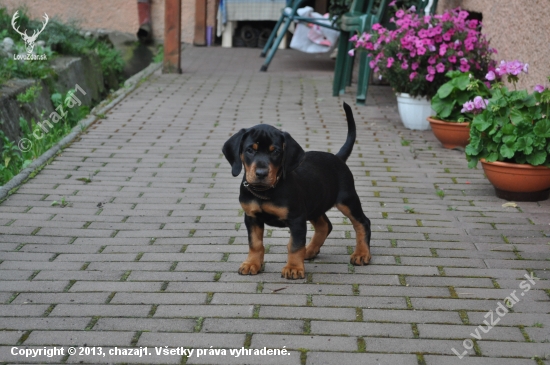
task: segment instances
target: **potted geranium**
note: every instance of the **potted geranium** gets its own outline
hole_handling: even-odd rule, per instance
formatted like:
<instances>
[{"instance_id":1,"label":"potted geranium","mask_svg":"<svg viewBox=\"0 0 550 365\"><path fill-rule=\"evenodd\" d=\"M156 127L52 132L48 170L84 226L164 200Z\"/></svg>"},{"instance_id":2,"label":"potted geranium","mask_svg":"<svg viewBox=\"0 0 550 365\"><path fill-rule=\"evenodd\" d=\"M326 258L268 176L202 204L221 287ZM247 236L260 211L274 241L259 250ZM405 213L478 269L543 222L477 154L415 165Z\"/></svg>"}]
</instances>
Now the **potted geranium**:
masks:
<instances>
[{"instance_id":1,"label":"potted geranium","mask_svg":"<svg viewBox=\"0 0 550 365\"><path fill-rule=\"evenodd\" d=\"M473 73L476 78L481 78L489 71L489 67L495 62L490 59L494 51L480 31L481 25L477 20L467 20L468 12L459 9L449 10L440 15L429 15L421 16L415 13L416 9L412 7L407 10L398 10L390 21L395 24L396 29L392 30L379 24L372 25L372 32L354 36L350 40L356 45L354 50L366 50L371 58L370 67L388 81L398 96L398 106L402 120L406 127L413 129L428 129L429 125L426 119L432 113L429 100L446 81L445 74L449 71L456 70ZM403 103L410 104L413 100L421 103L426 111L422 112L403 110ZM407 119L412 116L412 120Z\"/></svg>"},{"instance_id":2,"label":"potted geranium","mask_svg":"<svg viewBox=\"0 0 550 365\"><path fill-rule=\"evenodd\" d=\"M550 190L550 90L539 84L531 94L526 90L517 90L516 85L520 72L527 72L528 66L518 61L503 62L494 71L487 74L487 79L492 80L498 75L507 77L514 87L512 91L501 83L495 83L491 89L491 96L484 110L473 118L470 130L470 141L465 150L470 169L475 167L480 160L486 175L495 188L497 197L509 200L537 201L548 199Z\"/></svg>"},{"instance_id":3,"label":"potted geranium","mask_svg":"<svg viewBox=\"0 0 550 365\"><path fill-rule=\"evenodd\" d=\"M464 147L468 144L469 138L469 125L474 116L478 114L485 109L487 102L487 98L490 97L489 82L485 83L475 78L471 72L449 71L446 75L450 80L443 84L438 90L431 100L431 107L435 111L435 115L427 118L434 134L444 147L450 149L458 147Z\"/></svg>"}]
</instances>

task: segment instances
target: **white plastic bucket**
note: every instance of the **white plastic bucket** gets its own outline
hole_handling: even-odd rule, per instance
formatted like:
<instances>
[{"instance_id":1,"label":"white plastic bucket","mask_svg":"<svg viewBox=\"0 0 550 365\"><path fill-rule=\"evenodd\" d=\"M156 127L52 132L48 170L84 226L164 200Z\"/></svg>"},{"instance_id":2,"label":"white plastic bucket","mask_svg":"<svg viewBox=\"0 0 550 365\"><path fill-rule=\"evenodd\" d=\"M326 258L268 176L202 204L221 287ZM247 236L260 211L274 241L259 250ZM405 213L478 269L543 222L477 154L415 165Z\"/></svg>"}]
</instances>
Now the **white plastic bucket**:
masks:
<instances>
[{"instance_id":1,"label":"white plastic bucket","mask_svg":"<svg viewBox=\"0 0 550 365\"><path fill-rule=\"evenodd\" d=\"M427 120L428 117L436 114L431 107L431 103L425 98L412 98L408 93L396 93L397 99L398 109L403 125L407 128L413 130L427 130L431 129L428 121Z\"/></svg>"}]
</instances>

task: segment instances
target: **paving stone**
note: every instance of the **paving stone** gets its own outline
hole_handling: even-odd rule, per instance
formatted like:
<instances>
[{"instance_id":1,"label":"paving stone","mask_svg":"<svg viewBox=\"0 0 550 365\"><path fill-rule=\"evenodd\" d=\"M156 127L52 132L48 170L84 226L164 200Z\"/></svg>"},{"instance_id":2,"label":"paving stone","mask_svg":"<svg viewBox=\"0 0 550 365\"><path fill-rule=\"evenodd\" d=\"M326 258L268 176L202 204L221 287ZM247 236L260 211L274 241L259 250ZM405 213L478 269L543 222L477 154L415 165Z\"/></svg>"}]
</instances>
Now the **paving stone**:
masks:
<instances>
[{"instance_id":1,"label":"paving stone","mask_svg":"<svg viewBox=\"0 0 550 365\"><path fill-rule=\"evenodd\" d=\"M353 365L417 365L417 360L416 355L397 355L393 354L351 353L329 352L317 352L313 351L309 353L308 351L306 365L313 365L330 364L343 363Z\"/></svg>"},{"instance_id":2,"label":"paving stone","mask_svg":"<svg viewBox=\"0 0 550 365\"><path fill-rule=\"evenodd\" d=\"M357 342L355 338L351 337L318 336L308 335L279 335L257 334L252 337L251 348L261 348L266 347L282 349L284 345L287 349L302 349L332 351L353 351L357 350Z\"/></svg>"},{"instance_id":3,"label":"paving stone","mask_svg":"<svg viewBox=\"0 0 550 365\"><path fill-rule=\"evenodd\" d=\"M90 331L32 331L30 335L24 342L27 345L46 345L51 346L62 345L85 346L85 344L92 343L99 346L110 346L114 345L123 346L130 346L131 341L134 334L133 332L123 332L119 331L115 332L104 331L100 332Z\"/></svg>"},{"instance_id":4,"label":"paving stone","mask_svg":"<svg viewBox=\"0 0 550 365\"><path fill-rule=\"evenodd\" d=\"M413 333L410 324L373 323L357 322L345 322L323 321L311 320L311 334L334 335L369 336L413 338Z\"/></svg>"},{"instance_id":5,"label":"paving stone","mask_svg":"<svg viewBox=\"0 0 550 365\"><path fill-rule=\"evenodd\" d=\"M527 358L529 359L533 357L545 358L548 354L548 343L520 343L500 341L484 341L479 343L482 352L485 356L498 357L512 357Z\"/></svg>"},{"instance_id":6,"label":"paving stone","mask_svg":"<svg viewBox=\"0 0 550 365\"><path fill-rule=\"evenodd\" d=\"M178 319L172 318L168 319L156 318L100 318L91 330L100 332L105 331L129 331L160 332L193 332L194 328L196 325L196 320L192 319Z\"/></svg>"},{"instance_id":7,"label":"paving stone","mask_svg":"<svg viewBox=\"0 0 550 365\"><path fill-rule=\"evenodd\" d=\"M518 358L504 359L502 358L498 359L486 357L480 357L466 356L460 359L456 356L447 356L427 355L423 355L427 365L454 365L458 363L466 365L535 365L535 360L519 359Z\"/></svg>"},{"instance_id":8,"label":"paving stone","mask_svg":"<svg viewBox=\"0 0 550 365\"><path fill-rule=\"evenodd\" d=\"M260 318L281 318L302 319L306 318L315 319L313 318L336 320L356 320L357 316L355 309L351 308L331 308L309 307L292 307L292 310L289 310L289 307L275 306L269 306L265 305L260 308Z\"/></svg>"},{"instance_id":9,"label":"paving stone","mask_svg":"<svg viewBox=\"0 0 550 365\"><path fill-rule=\"evenodd\" d=\"M109 295L108 293L20 293L13 301L12 303L23 304L27 304L31 303L38 304L50 304L69 303L94 304L105 303Z\"/></svg>"},{"instance_id":10,"label":"paving stone","mask_svg":"<svg viewBox=\"0 0 550 365\"><path fill-rule=\"evenodd\" d=\"M364 321L371 322L385 322L408 323L438 323L459 324L463 324L458 313L459 312L437 311L403 310L394 310L372 309L363 309L363 315Z\"/></svg>"},{"instance_id":11,"label":"paving stone","mask_svg":"<svg viewBox=\"0 0 550 365\"><path fill-rule=\"evenodd\" d=\"M162 346L177 347L182 346L185 348L198 348L209 349L211 345L215 348L240 348L244 345L245 335L243 334L220 334L198 333L160 333L162 332L152 333L148 332L142 334L138 341L137 346Z\"/></svg>"},{"instance_id":12,"label":"paving stone","mask_svg":"<svg viewBox=\"0 0 550 365\"><path fill-rule=\"evenodd\" d=\"M158 307L154 315L155 318L171 318L206 317L217 317L240 318L252 317L253 312L253 305L162 305L161 303Z\"/></svg>"},{"instance_id":13,"label":"paving stone","mask_svg":"<svg viewBox=\"0 0 550 365\"><path fill-rule=\"evenodd\" d=\"M303 332L304 328L303 321L295 320L251 319L217 319L206 318L203 324L202 332L227 333L290 333L299 334Z\"/></svg>"},{"instance_id":14,"label":"paving stone","mask_svg":"<svg viewBox=\"0 0 550 365\"><path fill-rule=\"evenodd\" d=\"M455 326L428 324L418 324L418 330L420 338L447 339L466 339L475 336L479 337L483 340L500 340L524 342L525 339L519 328L513 327L496 327L490 328L487 332L488 326L484 324L481 328L470 325Z\"/></svg>"}]
</instances>

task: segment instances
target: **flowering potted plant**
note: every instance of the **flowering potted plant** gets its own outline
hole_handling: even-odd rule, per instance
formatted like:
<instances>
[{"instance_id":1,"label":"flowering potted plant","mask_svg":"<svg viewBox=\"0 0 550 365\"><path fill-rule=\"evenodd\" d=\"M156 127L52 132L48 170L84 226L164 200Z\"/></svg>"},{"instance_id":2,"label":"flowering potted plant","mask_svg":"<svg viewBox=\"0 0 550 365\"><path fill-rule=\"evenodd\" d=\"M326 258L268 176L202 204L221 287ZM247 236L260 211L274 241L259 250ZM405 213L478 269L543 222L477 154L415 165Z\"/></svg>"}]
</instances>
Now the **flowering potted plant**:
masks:
<instances>
[{"instance_id":1,"label":"flowering potted plant","mask_svg":"<svg viewBox=\"0 0 550 365\"><path fill-rule=\"evenodd\" d=\"M468 143L469 139L469 125L475 115L484 110L490 96L490 92L488 85L475 78L472 73L468 72L454 71L450 71L445 74L450 80L443 84L438 90L431 100L431 107L435 111L435 115L427 118L435 135L445 148L465 147Z\"/></svg>"},{"instance_id":2,"label":"flowering potted plant","mask_svg":"<svg viewBox=\"0 0 550 365\"><path fill-rule=\"evenodd\" d=\"M445 73L452 70L469 71L477 78L481 79L495 62L491 60L491 54L495 53L480 31L481 24L476 20L466 20L468 13L459 9L449 10L441 15L431 15L421 16L415 13L416 10L414 6L406 10L398 10L390 21L395 24L395 31L378 24L373 25L371 32L352 37L351 41L355 46L354 50L366 50L371 58L370 67L388 81L398 96L398 104L406 98L421 98L428 107L427 115L420 115L416 112L400 112L401 117L407 127L406 115L411 114L421 119L413 129L429 129L426 118L431 112L429 101L446 81Z\"/></svg>"},{"instance_id":3,"label":"flowering potted plant","mask_svg":"<svg viewBox=\"0 0 550 365\"><path fill-rule=\"evenodd\" d=\"M502 61L495 71L488 72L486 79L491 80L498 76L506 76L515 88L511 91L500 82L494 84L490 91L491 96L484 110L473 118L470 130L470 141L465 150L470 169L475 167L480 160L487 177L494 186L497 196L504 199L531 201L545 200L549 197L550 187L550 90L542 85L537 85L534 92L530 93L526 90L517 90L516 85L519 74L528 70L528 66L518 61L506 62Z\"/></svg>"}]
</instances>

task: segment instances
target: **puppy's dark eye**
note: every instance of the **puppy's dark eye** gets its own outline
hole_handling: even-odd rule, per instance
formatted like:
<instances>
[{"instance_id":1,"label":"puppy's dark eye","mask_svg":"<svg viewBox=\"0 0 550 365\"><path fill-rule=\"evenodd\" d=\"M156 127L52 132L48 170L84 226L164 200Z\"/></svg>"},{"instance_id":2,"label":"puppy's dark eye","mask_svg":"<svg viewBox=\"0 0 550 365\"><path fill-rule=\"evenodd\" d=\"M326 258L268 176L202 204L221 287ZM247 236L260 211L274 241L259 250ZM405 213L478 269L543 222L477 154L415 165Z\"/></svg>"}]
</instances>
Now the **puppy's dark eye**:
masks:
<instances>
[{"instance_id":1,"label":"puppy's dark eye","mask_svg":"<svg viewBox=\"0 0 550 365\"><path fill-rule=\"evenodd\" d=\"M272 156L276 157L280 155L280 151L278 150L273 150L271 153Z\"/></svg>"},{"instance_id":2,"label":"puppy's dark eye","mask_svg":"<svg viewBox=\"0 0 550 365\"><path fill-rule=\"evenodd\" d=\"M254 149L253 149L250 147L249 146L246 150L246 153L250 154L254 154L255 153Z\"/></svg>"}]
</instances>

